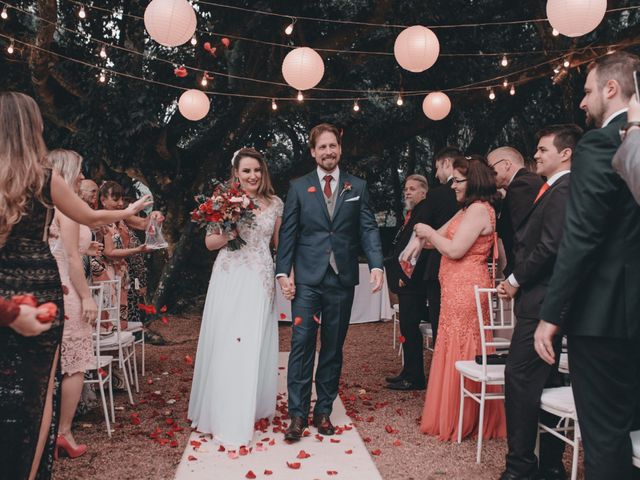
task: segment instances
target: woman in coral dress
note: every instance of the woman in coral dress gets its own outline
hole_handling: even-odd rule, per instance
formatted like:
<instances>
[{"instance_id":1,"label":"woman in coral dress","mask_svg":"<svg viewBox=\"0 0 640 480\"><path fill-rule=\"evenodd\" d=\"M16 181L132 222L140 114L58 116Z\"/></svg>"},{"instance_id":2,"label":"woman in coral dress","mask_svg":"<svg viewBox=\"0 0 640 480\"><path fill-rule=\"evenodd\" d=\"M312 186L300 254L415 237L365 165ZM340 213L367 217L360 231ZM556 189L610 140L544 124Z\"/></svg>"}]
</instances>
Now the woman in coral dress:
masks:
<instances>
[{"instance_id":1,"label":"woman in coral dress","mask_svg":"<svg viewBox=\"0 0 640 480\"><path fill-rule=\"evenodd\" d=\"M425 224L418 224L415 229L416 236L425 247L438 249L442 254L439 278L442 290L440 320L438 335L431 366L421 424L421 432L436 436L441 440L457 440L460 397L460 378L455 366L457 360L474 360L475 356L481 353L481 344L474 293L474 285L487 289L492 286L487 261L493 247L495 226L495 213L491 203L496 197L495 176L482 156L460 157L454 161L453 188L462 209L438 231ZM506 423L503 401L486 402L483 438L503 438L506 434ZM470 399L466 399L462 437L478 434L478 403ZM479 391L479 384L469 381L465 385L470 391ZM485 297L482 307L487 318L489 307ZM487 387L490 392L501 387Z\"/></svg>"}]
</instances>

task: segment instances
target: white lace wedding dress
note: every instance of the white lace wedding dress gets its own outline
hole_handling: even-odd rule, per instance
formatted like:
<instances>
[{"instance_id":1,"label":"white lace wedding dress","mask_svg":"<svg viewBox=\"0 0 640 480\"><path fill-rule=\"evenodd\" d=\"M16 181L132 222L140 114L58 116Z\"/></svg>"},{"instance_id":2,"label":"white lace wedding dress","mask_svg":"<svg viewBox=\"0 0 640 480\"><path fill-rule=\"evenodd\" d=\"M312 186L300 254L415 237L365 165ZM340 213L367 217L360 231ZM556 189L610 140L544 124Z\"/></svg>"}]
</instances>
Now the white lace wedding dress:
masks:
<instances>
[{"instance_id":1,"label":"white lace wedding dress","mask_svg":"<svg viewBox=\"0 0 640 480\"><path fill-rule=\"evenodd\" d=\"M282 217L283 202L276 196L257 213L253 228L239 227L239 236L248 243L237 251L229 251L226 247L221 250L214 264L203 313L188 414L194 428L201 432L212 434L216 441L228 446L248 445L253 437L255 421L275 414L277 388L277 370L278 352L277 319L273 309L274 287L274 266L269 247L277 217Z\"/></svg>"}]
</instances>

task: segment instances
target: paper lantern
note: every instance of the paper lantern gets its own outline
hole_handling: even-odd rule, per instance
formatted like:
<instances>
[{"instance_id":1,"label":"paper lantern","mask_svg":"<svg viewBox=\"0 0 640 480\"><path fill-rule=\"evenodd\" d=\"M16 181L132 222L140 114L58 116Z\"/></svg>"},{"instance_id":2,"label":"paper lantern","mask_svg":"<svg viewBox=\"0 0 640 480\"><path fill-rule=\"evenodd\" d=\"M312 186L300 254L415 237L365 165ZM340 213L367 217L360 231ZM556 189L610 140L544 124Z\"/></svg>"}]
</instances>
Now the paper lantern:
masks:
<instances>
[{"instance_id":1,"label":"paper lantern","mask_svg":"<svg viewBox=\"0 0 640 480\"><path fill-rule=\"evenodd\" d=\"M595 29L601 22L604 17L607 6L607 0L548 0L546 8L548 19L552 27L560 33L569 37L576 37L584 35Z\"/></svg>"},{"instance_id":2,"label":"paper lantern","mask_svg":"<svg viewBox=\"0 0 640 480\"><path fill-rule=\"evenodd\" d=\"M191 89L184 92L180 97L178 104L179 111L187 120L196 121L203 119L208 113L210 108L210 101L207 95L203 91L195 89Z\"/></svg>"},{"instance_id":3,"label":"paper lantern","mask_svg":"<svg viewBox=\"0 0 640 480\"><path fill-rule=\"evenodd\" d=\"M294 88L301 91L310 89L314 87L322 80L324 73L324 63L320 55L312 49L307 47L301 47L293 50L286 55L283 61L282 68L282 73L286 82Z\"/></svg>"},{"instance_id":4,"label":"paper lantern","mask_svg":"<svg viewBox=\"0 0 640 480\"><path fill-rule=\"evenodd\" d=\"M426 70L432 66L436 61L438 57L440 49L438 39L432 31L424 26L416 25L405 29L397 36L394 46L394 56L401 67L412 72L421 72Z\"/></svg>"},{"instance_id":5,"label":"paper lantern","mask_svg":"<svg viewBox=\"0 0 640 480\"><path fill-rule=\"evenodd\" d=\"M436 121L444 119L450 112L451 108L451 102L448 96L442 92L430 92L425 98L423 102L423 110L426 116L430 119Z\"/></svg>"},{"instance_id":6,"label":"paper lantern","mask_svg":"<svg viewBox=\"0 0 640 480\"><path fill-rule=\"evenodd\" d=\"M169 47L175 47L183 44L189 41L195 33L197 21L195 12L190 4L185 0L154 0L145 8L144 19L144 23L147 31L151 38L160 44Z\"/></svg>"}]
</instances>

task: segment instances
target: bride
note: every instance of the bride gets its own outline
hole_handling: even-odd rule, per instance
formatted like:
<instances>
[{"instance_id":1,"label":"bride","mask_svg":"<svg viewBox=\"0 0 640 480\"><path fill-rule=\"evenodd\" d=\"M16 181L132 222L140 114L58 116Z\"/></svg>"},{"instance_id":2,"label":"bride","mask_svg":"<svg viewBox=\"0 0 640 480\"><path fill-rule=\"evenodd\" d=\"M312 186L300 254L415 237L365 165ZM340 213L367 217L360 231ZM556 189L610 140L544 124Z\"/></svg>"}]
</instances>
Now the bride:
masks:
<instances>
[{"instance_id":1,"label":"bride","mask_svg":"<svg viewBox=\"0 0 640 480\"><path fill-rule=\"evenodd\" d=\"M214 264L203 313L188 414L194 428L203 433L210 433L217 442L232 447L248 445L253 438L254 424L258 419L270 417L275 413L277 389L277 361L278 351L277 322L273 310L274 284L274 267L269 244L276 246L284 204L274 193L264 157L253 148L242 148L233 156L232 173L246 193L257 202L256 219L252 227L240 226L237 233L247 244L233 252L225 247L229 239L223 234L208 234L204 242L209 250L221 250Z\"/></svg>"}]
</instances>

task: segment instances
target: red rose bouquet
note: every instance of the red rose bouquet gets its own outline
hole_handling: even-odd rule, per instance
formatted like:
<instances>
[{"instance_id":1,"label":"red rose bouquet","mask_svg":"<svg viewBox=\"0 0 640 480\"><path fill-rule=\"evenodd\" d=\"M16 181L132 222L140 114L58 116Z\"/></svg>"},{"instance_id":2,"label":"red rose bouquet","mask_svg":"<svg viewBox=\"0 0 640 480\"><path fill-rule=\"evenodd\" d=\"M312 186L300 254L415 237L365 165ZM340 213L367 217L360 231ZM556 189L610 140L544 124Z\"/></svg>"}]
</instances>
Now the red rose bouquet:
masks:
<instances>
[{"instance_id":1,"label":"red rose bouquet","mask_svg":"<svg viewBox=\"0 0 640 480\"><path fill-rule=\"evenodd\" d=\"M252 227L255 221L255 215L254 211L257 207L256 203L243 191L237 183L224 183L214 180L214 191L210 197L201 194L194 197L199 206L191 212L191 221L195 222L202 228L206 228L207 233L226 234L229 238L227 245L228 249L232 251L240 249L246 243L237 233L237 227L241 224ZM235 232L236 236L232 237Z\"/></svg>"}]
</instances>

